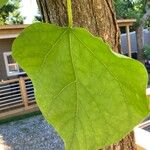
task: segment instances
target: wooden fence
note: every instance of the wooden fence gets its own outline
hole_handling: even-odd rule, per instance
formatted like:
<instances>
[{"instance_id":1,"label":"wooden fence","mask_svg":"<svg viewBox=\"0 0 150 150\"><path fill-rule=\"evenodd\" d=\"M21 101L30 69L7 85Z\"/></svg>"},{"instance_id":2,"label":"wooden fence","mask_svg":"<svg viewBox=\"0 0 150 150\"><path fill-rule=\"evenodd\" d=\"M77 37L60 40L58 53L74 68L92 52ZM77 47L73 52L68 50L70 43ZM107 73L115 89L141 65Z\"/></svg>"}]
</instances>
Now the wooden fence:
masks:
<instances>
[{"instance_id":1,"label":"wooden fence","mask_svg":"<svg viewBox=\"0 0 150 150\"><path fill-rule=\"evenodd\" d=\"M37 111L38 109L35 101L34 92L33 86L31 80L27 77L20 77L20 78L9 80L1 82L0 83L0 119L5 119L11 116L28 113L28 112Z\"/></svg>"}]
</instances>

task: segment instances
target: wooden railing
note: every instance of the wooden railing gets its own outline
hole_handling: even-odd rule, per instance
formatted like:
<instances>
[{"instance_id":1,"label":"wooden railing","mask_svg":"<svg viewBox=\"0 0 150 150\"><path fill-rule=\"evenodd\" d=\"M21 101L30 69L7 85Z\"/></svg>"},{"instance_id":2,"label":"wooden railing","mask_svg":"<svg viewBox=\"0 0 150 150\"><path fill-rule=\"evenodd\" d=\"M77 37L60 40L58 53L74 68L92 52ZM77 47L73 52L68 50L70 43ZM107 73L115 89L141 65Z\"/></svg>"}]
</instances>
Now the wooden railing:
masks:
<instances>
[{"instance_id":1,"label":"wooden railing","mask_svg":"<svg viewBox=\"0 0 150 150\"><path fill-rule=\"evenodd\" d=\"M0 119L7 118L7 117L15 115L19 113L25 113L32 110L33 108L33 112L35 110L37 110L37 106L35 102L34 91L33 86L31 80L27 77L20 77L20 78L4 81L0 82Z\"/></svg>"},{"instance_id":2,"label":"wooden railing","mask_svg":"<svg viewBox=\"0 0 150 150\"><path fill-rule=\"evenodd\" d=\"M124 19L122 20L117 20L118 25L121 29L121 27L125 27L126 31L127 46L128 50L128 56L131 57L132 57L131 46L130 33L130 26L134 26L133 25L136 21L136 19Z\"/></svg>"}]
</instances>

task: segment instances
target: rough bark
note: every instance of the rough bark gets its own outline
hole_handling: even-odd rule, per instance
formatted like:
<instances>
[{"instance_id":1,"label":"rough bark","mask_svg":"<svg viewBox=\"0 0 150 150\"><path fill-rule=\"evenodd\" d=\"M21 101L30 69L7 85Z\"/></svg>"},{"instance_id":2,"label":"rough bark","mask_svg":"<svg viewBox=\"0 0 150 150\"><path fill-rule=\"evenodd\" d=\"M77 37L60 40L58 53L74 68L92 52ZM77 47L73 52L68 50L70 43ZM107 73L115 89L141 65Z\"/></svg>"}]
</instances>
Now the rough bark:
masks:
<instances>
[{"instance_id":1,"label":"rough bark","mask_svg":"<svg viewBox=\"0 0 150 150\"><path fill-rule=\"evenodd\" d=\"M116 17L114 11L113 4L113 0L72 0L73 18L73 22L74 26L87 28L92 33L97 36L101 36L102 37L104 41L108 42L110 44L114 51L118 52L119 50L119 36L118 27L116 21ZM68 22L67 17L66 0L37 0L39 8L40 8L44 23L45 22L47 22L56 24L62 26L67 26ZM113 145L108 148L104 149L105 150L134 150L135 148L134 136L133 133L131 133L117 144Z\"/></svg>"},{"instance_id":2,"label":"rough bark","mask_svg":"<svg viewBox=\"0 0 150 150\"><path fill-rule=\"evenodd\" d=\"M115 15L113 11L112 4L112 0L74 0L72 1L73 11L73 22L74 26L82 27L86 28L95 35L99 36L99 35L112 46L112 48L116 51L118 50L119 38L118 29L117 24L115 19ZM40 7L39 7L43 16L43 18L44 22L48 22L57 24L61 26L66 26L68 23L67 19L66 4L66 0L37 0Z\"/></svg>"},{"instance_id":3,"label":"rough bark","mask_svg":"<svg viewBox=\"0 0 150 150\"><path fill-rule=\"evenodd\" d=\"M119 143L111 145L110 147L103 149L104 150L136 150L136 147L134 138L134 134L132 131L131 133L121 140Z\"/></svg>"},{"instance_id":4,"label":"rough bark","mask_svg":"<svg viewBox=\"0 0 150 150\"><path fill-rule=\"evenodd\" d=\"M140 26L136 28L136 32L137 46L138 53L137 57L140 62L144 63L144 45L143 32L143 28L144 27Z\"/></svg>"}]
</instances>

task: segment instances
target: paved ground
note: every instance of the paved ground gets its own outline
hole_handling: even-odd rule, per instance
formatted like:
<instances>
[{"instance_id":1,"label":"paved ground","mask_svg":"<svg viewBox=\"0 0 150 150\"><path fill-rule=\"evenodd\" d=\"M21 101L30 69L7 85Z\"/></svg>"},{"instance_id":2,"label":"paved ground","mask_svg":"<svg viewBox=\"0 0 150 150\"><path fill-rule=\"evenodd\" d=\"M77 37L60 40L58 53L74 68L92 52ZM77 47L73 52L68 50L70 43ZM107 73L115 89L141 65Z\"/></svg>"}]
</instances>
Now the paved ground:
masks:
<instances>
[{"instance_id":1,"label":"paved ground","mask_svg":"<svg viewBox=\"0 0 150 150\"><path fill-rule=\"evenodd\" d=\"M53 128L54 127L49 126L41 115L37 115L39 116L36 116L21 120L12 122L5 124L0 125L0 150L64 150L63 142L60 138L56 133Z\"/></svg>"}]
</instances>

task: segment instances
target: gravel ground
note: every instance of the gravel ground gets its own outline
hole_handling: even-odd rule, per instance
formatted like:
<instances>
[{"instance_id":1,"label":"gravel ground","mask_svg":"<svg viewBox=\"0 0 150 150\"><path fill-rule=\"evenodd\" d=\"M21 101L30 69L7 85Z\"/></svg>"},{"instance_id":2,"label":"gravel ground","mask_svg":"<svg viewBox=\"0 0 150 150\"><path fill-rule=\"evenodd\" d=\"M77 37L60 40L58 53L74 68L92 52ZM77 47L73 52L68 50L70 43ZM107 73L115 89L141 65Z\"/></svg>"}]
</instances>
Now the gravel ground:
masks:
<instances>
[{"instance_id":1,"label":"gravel ground","mask_svg":"<svg viewBox=\"0 0 150 150\"><path fill-rule=\"evenodd\" d=\"M47 123L42 116L43 115L40 115L32 117L17 121L15 121L0 125L0 150L64 150L64 146L63 142L57 134L52 126L48 125Z\"/></svg>"},{"instance_id":2,"label":"gravel ground","mask_svg":"<svg viewBox=\"0 0 150 150\"><path fill-rule=\"evenodd\" d=\"M36 116L35 116L17 121L15 121L3 124L0 125L0 150L64 150L64 143L55 131L53 127L47 124L42 115L38 115ZM146 130L150 132L150 127L147 127ZM150 118L145 119L147 120L150 119Z\"/></svg>"}]
</instances>

